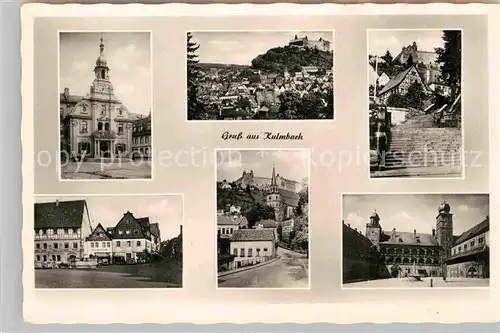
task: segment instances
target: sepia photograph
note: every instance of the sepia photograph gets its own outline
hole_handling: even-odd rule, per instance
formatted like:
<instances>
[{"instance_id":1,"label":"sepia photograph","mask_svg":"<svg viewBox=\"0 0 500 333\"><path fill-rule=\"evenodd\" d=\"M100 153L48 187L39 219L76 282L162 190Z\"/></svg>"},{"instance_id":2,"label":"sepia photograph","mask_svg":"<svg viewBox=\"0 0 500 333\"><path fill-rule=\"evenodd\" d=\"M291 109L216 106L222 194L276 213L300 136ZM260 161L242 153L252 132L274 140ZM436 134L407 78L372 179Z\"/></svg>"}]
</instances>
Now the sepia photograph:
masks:
<instances>
[{"instance_id":1,"label":"sepia photograph","mask_svg":"<svg viewBox=\"0 0 500 333\"><path fill-rule=\"evenodd\" d=\"M60 144L60 176L61 180L72 179L151 179L152 134L151 109L152 99L151 80L151 39L150 32L59 32Z\"/></svg>"},{"instance_id":2,"label":"sepia photograph","mask_svg":"<svg viewBox=\"0 0 500 333\"><path fill-rule=\"evenodd\" d=\"M217 248L218 288L280 288L309 289L309 150L217 150Z\"/></svg>"},{"instance_id":3,"label":"sepia photograph","mask_svg":"<svg viewBox=\"0 0 500 333\"><path fill-rule=\"evenodd\" d=\"M315 120L334 119L334 52L333 31L195 31L187 33L187 120Z\"/></svg>"},{"instance_id":4,"label":"sepia photograph","mask_svg":"<svg viewBox=\"0 0 500 333\"><path fill-rule=\"evenodd\" d=\"M181 288L183 279L183 252L182 239L183 199L181 195L136 195L102 196L65 196L35 197L34 210L34 254L35 288Z\"/></svg>"},{"instance_id":5,"label":"sepia photograph","mask_svg":"<svg viewBox=\"0 0 500 333\"><path fill-rule=\"evenodd\" d=\"M463 173L462 94L461 90L462 46L462 30L369 30L368 34L369 124L371 177L421 177L425 178L438 177L444 178L448 177L461 178Z\"/></svg>"},{"instance_id":6,"label":"sepia photograph","mask_svg":"<svg viewBox=\"0 0 500 333\"><path fill-rule=\"evenodd\" d=\"M489 194L343 194L343 224L342 239L343 263L342 267L343 288L421 288L490 287L490 267Z\"/></svg>"}]
</instances>

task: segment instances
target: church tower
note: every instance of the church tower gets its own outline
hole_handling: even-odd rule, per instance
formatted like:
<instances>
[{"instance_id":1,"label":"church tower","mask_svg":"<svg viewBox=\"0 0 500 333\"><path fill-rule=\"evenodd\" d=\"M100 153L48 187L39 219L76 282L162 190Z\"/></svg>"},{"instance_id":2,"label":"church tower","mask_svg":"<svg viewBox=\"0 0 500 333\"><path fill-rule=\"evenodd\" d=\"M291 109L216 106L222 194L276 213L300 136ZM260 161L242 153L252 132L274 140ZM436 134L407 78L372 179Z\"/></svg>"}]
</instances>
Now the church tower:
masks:
<instances>
[{"instance_id":1,"label":"church tower","mask_svg":"<svg viewBox=\"0 0 500 333\"><path fill-rule=\"evenodd\" d=\"M374 211L370 217L370 222L366 224L366 236L374 245L378 246L380 241L382 229L381 231L380 218L375 209Z\"/></svg>"},{"instance_id":2,"label":"church tower","mask_svg":"<svg viewBox=\"0 0 500 333\"><path fill-rule=\"evenodd\" d=\"M450 205L446 201L442 201L444 202L438 207L438 215L436 218L436 238L439 244L445 251L446 255L450 255L450 251L453 241L453 221L452 216L454 215L450 213L451 209Z\"/></svg>"},{"instance_id":3,"label":"church tower","mask_svg":"<svg viewBox=\"0 0 500 333\"><path fill-rule=\"evenodd\" d=\"M282 221L280 209L281 195L280 195L276 177L275 168L273 164L273 167L270 187L269 188L269 192L268 192L266 201L268 205L274 208L275 212L275 220L278 221Z\"/></svg>"}]
</instances>

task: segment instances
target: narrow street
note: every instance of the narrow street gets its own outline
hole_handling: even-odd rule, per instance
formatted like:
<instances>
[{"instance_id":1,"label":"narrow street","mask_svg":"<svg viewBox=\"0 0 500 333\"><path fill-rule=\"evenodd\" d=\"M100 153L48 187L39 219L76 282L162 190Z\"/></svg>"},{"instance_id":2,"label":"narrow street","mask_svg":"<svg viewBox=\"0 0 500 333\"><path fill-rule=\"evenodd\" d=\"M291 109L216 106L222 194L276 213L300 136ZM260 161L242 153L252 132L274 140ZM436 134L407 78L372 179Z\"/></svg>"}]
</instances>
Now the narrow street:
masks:
<instances>
[{"instance_id":1,"label":"narrow street","mask_svg":"<svg viewBox=\"0 0 500 333\"><path fill-rule=\"evenodd\" d=\"M252 269L220 277L218 280L218 286L222 288L227 287L231 287L250 288L254 287L259 288L308 288L309 286L307 266L308 268L308 259L305 255L301 254L281 248L278 248L279 259L269 264Z\"/></svg>"}]
</instances>

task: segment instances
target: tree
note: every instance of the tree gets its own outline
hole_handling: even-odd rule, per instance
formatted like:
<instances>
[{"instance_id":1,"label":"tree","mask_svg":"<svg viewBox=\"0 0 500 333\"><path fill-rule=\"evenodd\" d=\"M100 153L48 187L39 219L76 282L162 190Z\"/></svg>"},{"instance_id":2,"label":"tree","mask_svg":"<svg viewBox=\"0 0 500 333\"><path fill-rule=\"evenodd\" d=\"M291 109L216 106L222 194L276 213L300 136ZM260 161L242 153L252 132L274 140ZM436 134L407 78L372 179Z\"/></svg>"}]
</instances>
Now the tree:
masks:
<instances>
[{"instance_id":1,"label":"tree","mask_svg":"<svg viewBox=\"0 0 500 333\"><path fill-rule=\"evenodd\" d=\"M199 119L203 118L202 113L202 106L198 99L198 87L200 76L200 70L198 64L199 60L196 52L200 46L196 42L192 41L193 36L191 32L187 32L187 92L188 114L188 119Z\"/></svg>"},{"instance_id":2,"label":"tree","mask_svg":"<svg viewBox=\"0 0 500 333\"><path fill-rule=\"evenodd\" d=\"M460 90L461 80L461 30L444 30L442 37L444 43L443 47L436 48L435 50L438 56L436 62L440 64L440 68L442 76L445 81L451 88L451 96L453 100L458 94L457 92Z\"/></svg>"},{"instance_id":3,"label":"tree","mask_svg":"<svg viewBox=\"0 0 500 333\"><path fill-rule=\"evenodd\" d=\"M397 94L392 94L387 100L387 105L391 107L399 107L401 108L406 107L406 101L403 95Z\"/></svg>"},{"instance_id":4,"label":"tree","mask_svg":"<svg viewBox=\"0 0 500 333\"><path fill-rule=\"evenodd\" d=\"M412 107L418 109L423 109L424 101L426 99L426 95L421 84L415 80L408 88L407 92L404 97L405 98L405 102L407 107Z\"/></svg>"},{"instance_id":5,"label":"tree","mask_svg":"<svg viewBox=\"0 0 500 333\"><path fill-rule=\"evenodd\" d=\"M255 225L255 223L264 219L275 219L275 213L274 208L268 206L256 201L247 211L244 216L247 218L248 223L248 227L251 228Z\"/></svg>"}]
</instances>

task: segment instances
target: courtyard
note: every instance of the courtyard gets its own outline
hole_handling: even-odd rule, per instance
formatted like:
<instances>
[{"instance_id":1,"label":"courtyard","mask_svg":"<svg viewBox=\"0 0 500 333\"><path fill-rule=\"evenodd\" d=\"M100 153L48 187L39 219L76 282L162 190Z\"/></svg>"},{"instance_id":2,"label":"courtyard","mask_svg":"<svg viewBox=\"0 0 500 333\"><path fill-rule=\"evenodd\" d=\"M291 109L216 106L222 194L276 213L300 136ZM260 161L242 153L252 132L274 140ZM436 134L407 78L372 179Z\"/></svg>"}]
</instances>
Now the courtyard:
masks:
<instances>
[{"instance_id":1,"label":"courtyard","mask_svg":"<svg viewBox=\"0 0 500 333\"><path fill-rule=\"evenodd\" d=\"M81 162L70 162L64 163L61 167L61 178L64 179L152 179L151 164L151 160L135 161L126 161L102 162L89 161Z\"/></svg>"},{"instance_id":2,"label":"courtyard","mask_svg":"<svg viewBox=\"0 0 500 333\"><path fill-rule=\"evenodd\" d=\"M357 282L343 284L343 288L347 289L370 288L430 288L432 279L432 287L441 288L450 288L473 287L489 287L489 279L467 278L449 278L445 281L440 277L428 277L418 281L412 278L395 278L372 280Z\"/></svg>"},{"instance_id":3,"label":"courtyard","mask_svg":"<svg viewBox=\"0 0 500 333\"><path fill-rule=\"evenodd\" d=\"M38 288L182 288L182 261L170 260L155 263L127 265L118 265L102 266L96 269L35 269L35 287Z\"/></svg>"}]
</instances>

